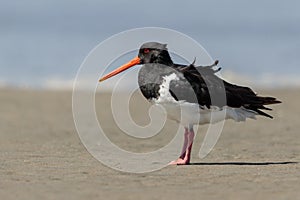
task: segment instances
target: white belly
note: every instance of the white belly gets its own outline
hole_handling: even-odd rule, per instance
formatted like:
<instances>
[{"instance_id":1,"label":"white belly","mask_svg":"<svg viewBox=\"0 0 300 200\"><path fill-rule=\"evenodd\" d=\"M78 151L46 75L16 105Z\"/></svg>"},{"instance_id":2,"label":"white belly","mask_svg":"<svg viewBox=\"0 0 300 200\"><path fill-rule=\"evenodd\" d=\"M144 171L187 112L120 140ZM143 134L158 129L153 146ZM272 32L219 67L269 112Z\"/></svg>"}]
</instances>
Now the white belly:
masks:
<instances>
[{"instance_id":1,"label":"white belly","mask_svg":"<svg viewBox=\"0 0 300 200\"><path fill-rule=\"evenodd\" d=\"M214 123L227 119L231 119L239 122L244 121L248 118L256 119L257 113L248 110L242 107L240 108L233 108L225 106L223 108L213 107L213 106L209 109L205 107L200 108L198 104L195 104L181 101L176 104L172 102L173 103L156 103L162 106L165 110L169 119L174 120L181 124L185 126L192 125Z\"/></svg>"}]
</instances>

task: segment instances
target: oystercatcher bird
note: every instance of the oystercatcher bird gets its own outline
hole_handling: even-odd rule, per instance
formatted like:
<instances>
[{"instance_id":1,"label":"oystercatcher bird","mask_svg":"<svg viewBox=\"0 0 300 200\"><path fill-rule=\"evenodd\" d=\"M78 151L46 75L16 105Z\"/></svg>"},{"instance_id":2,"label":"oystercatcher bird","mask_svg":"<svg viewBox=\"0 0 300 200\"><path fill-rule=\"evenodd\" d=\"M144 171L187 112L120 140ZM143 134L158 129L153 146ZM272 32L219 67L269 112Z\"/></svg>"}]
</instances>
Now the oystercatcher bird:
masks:
<instances>
[{"instance_id":1,"label":"oystercatcher bird","mask_svg":"<svg viewBox=\"0 0 300 200\"><path fill-rule=\"evenodd\" d=\"M260 115L271 118L273 117L261 110L272 110L264 105L282 103L274 97L265 97L259 96L247 87L231 84L215 75L221 68L215 69L218 63L218 61L209 66L195 66L194 63L188 65L174 64L168 51L167 45L156 42L149 42L142 45L139 50L138 56L122 66L102 77L99 81L103 81L124 71L136 65L143 65L139 71L138 81L141 92L146 99L153 103L163 105L166 109L168 118L176 121L185 127L184 140L182 151L178 159L171 162L170 164L184 165L190 163L191 152L194 136L193 126L199 124L214 123L226 119L232 119L236 121L244 121L248 118L256 119L256 115ZM182 112L179 116L177 111L180 106ZM215 114L213 118L211 113Z\"/></svg>"}]
</instances>

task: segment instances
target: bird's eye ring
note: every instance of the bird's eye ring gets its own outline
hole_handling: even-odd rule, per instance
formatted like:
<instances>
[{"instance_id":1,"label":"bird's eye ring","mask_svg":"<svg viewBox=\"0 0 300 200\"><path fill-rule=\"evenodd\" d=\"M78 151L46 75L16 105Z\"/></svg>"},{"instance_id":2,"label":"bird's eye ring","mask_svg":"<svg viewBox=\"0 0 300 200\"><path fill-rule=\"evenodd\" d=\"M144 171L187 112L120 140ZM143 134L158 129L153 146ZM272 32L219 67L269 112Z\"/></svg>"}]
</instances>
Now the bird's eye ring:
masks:
<instances>
[{"instance_id":1,"label":"bird's eye ring","mask_svg":"<svg viewBox=\"0 0 300 200\"><path fill-rule=\"evenodd\" d=\"M151 51L147 48L145 48L144 51L144 53L149 53Z\"/></svg>"}]
</instances>

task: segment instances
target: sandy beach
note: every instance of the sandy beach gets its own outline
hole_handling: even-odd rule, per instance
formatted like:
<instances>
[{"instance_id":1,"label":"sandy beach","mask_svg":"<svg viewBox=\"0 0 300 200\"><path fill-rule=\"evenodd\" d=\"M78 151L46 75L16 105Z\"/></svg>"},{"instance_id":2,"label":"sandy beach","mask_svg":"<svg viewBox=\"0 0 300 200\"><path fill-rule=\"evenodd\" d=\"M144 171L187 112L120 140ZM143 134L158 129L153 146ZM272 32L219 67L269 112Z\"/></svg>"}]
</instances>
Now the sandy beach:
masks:
<instances>
[{"instance_id":1,"label":"sandy beach","mask_svg":"<svg viewBox=\"0 0 300 200\"><path fill-rule=\"evenodd\" d=\"M187 166L169 166L158 171L141 174L133 174L116 171L105 166L91 156L80 141L74 125L72 113L72 93L68 91L53 91L9 89L0 89L0 96L1 101L0 108L0 199L89 199L203 199L299 199L300 171L300 120L300 96L299 89L259 91L260 94L274 96L281 100L283 104L272 106L274 111L268 113L274 116L273 120L261 116L256 120L249 120L245 123L236 123L232 121L227 121L221 136L213 151L203 159L198 158L199 150L206 127L200 127L195 142L192 158L192 164ZM110 94L100 92L96 97L96 104L97 114L101 117L104 128L109 134L111 141L126 149L135 148L134 139L121 135L110 114L106 112L101 112L102 108L107 108L110 102ZM137 94L132 111L138 122L142 124L147 122L147 118L143 118L145 110L142 105L148 104ZM138 151L148 151L164 145L172 135L162 136L139 147ZM171 131L175 123L169 122L167 131Z\"/></svg>"}]
</instances>

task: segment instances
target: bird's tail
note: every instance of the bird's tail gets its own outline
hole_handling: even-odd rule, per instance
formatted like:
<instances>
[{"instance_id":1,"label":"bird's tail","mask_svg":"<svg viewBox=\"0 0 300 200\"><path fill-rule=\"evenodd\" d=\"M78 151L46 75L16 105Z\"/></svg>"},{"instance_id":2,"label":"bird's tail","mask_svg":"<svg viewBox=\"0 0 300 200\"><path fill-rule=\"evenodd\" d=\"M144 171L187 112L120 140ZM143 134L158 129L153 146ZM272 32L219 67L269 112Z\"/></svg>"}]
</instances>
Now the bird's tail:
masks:
<instances>
[{"instance_id":1,"label":"bird's tail","mask_svg":"<svg viewBox=\"0 0 300 200\"><path fill-rule=\"evenodd\" d=\"M282 103L282 102L273 97L267 97L255 96L251 98L250 99L250 105L246 107L246 108L254 111L261 115L271 118L273 118L272 116L260 110L273 110L270 108L264 106L267 105Z\"/></svg>"}]
</instances>

